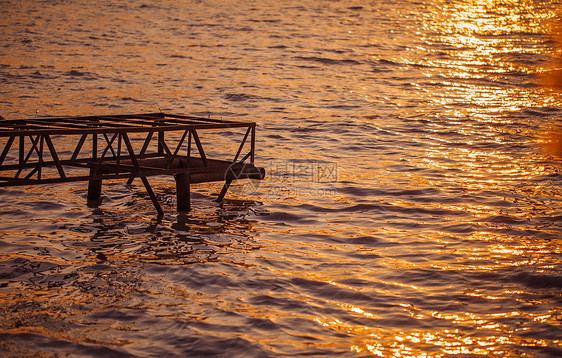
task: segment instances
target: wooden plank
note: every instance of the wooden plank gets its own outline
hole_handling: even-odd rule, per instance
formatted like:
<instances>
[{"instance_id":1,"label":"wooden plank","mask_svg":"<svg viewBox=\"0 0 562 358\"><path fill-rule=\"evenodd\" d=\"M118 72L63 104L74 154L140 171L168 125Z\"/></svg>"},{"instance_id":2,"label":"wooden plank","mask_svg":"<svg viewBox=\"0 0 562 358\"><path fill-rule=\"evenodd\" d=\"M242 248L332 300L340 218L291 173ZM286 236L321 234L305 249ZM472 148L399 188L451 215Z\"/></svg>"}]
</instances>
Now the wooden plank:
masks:
<instances>
[{"instance_id":1,"label":"wooden plank","mask_svg":"<svg viewBox=\"0 0 562 358\"><path fill-rule=\"evenodd\" d=\"M186 115L157 112L157 113L124 114L110 115L78 116L52 117L43 117L27 119L19 119L2 121L0 127L8 125L26 125L27 122L32 121L40 123L49 123L54 124L63 122L68 123L72 122L76 124L87 122L89 123L110 122L123 122L143 124L152 124L156 122L164 122L186 124L207 122L210 123L241 123L241 121L208 118Z\"/></svg>"},{"instance_id":2,"label":"wooden plank","mask_svg":"<svg viewBox=\"0 0 562 358\"><path fill-rule=\"evenodd\" d=\"M0 187L23 186L27 185L48 184L53 184L71 182L84 181L88 181L89 176L78 176L76 177L68 177L63 179L61 178L47 178L39 180L35 179L29 179L5 177L0 177ZM1 182L2 180L6 180L6 182Z\"/></svg>"},{"instance_id":3,"label":"wooden plank","mask_svg":"<svg viewBox=\"0 0 562 358\"><path fill-rule=\"evenodd\" d=\"M252 126L252 122L231 121L211 119L174 115L167 115L173 118L189 118L188 122L177 119L170 121L163 120L158 122L152 122L150 126L124 124L124 122L116 122L116 120L121 119L125 122L129 118L135 118L141 115L134 116L117 116L105 117L107 121L101 121L104 117L97 116L79 117L51 118L39 118L31 119L28 121L52 123L52 124L71 123L78 121L73 124L86 123L90 125L86 128L65 127L59 128L49 128L45 126L37 125L26 125L25 120L19 120L3 121L0 125L0 137L8 137L13 135L26 134L24 135L86 134L116 132L146 132L155 131L164 132L177 130L202 129L242 128Z\"/></svg>"},{"instance_id":4,"label":"wooden plank","mask_svg":"<svg viewBox=\"0 0 562 358\"><path fill-rule=\"evenodd\" d=\"M148 177L158 175L172 175L189 172L190 174L190 183L194 184L212 182L221 182L225 180L225 173L229 170L229 166L204 168L206 167L188 169L186 168L173 168L169 170L164 170L160 168L156 168L151 170L145 170L142 166L140 172L135 172L134 168L127 172L115 173L102 173L101 175L103 180L116 179L129 179L132 173L137 177ZM64 178L43 178L39 180L28 178L26 179L0 176L0 187L22 186L26 185L47 184L62 183L82 181L89 181L90 175L71 176ZM241 173L239 179L255 179L259 180L265 178L265 169L258 167L250 167Z\"/></svg>"},{"instance_id":5,"label":"wooden plank","mask_svg":"<svg viewBox=\"0 0 562 358\"><path fill-rule=\"evenodd\" d=\"M194 129L196 130L213 129L242 128L246 128L250 125L246 123L207 123L203 124L187 124L167 125L155 127L101 127L79 128L57 129L28 129L24 128L16 130L0 130L0 137L7 137L15 135L69 135L115 133L136 133L159 132L163 132Z\"/></svg>"}]
</instances>

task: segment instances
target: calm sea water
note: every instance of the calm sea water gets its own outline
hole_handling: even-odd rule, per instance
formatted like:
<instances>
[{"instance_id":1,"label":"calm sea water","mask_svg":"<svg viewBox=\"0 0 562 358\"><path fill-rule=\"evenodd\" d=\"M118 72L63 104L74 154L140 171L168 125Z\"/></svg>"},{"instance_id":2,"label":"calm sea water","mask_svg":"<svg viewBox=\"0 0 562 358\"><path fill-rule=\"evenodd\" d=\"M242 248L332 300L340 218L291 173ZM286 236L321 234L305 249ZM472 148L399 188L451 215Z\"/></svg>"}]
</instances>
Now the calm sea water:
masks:
<instances>
[{"instance_id":1,"label":"calm sea water","mask_svg":"<svg viewBox=\"0 0 562 358\"><path fill-rule=\"evenodd\" d=\"M0 189L0 355L5 356L273 356L369 356L392 357L469 355L549 357L562 355L562 190L561 161L540 149L546 132L561 122L561 92L541 87L538 75L549 69L558 51L553 38L560 1L463 1L459 0L327 1L5 1L0 2L0 115L8 119L53 115L78 115L164 111L258 122L256 164L267 168L267 181L237 184L222 208L213 203L221 183L193 187L193 212L182 218L175 213L175 183L167 177L150 180L167 212L160 223L141 185L126 186L123 181L104 184L104 202L98 211L85 207L86 183Z\"/></svg>"}]
</instances>

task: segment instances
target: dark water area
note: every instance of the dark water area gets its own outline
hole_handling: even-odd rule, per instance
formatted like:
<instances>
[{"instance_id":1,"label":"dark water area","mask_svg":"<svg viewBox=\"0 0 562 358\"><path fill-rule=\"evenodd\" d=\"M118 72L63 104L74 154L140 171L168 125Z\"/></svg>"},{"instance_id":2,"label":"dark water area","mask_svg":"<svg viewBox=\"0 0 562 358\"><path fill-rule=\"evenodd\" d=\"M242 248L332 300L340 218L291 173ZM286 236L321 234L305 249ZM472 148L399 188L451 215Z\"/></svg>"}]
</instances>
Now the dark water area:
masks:
<instances>
[{"instance_id":1,"label":"dark water area","mask_svg":"<svg viewBox=\"0 0 562 358\"><path fill-rule=\"evenodd\" d=\"M1 1L0 6L0 116L9 119L49 116L153 112L162 111L258 122L256 164L267 169L266 181L234 184L222 207L214 202L222 183L193 185L191 213L180 217L175 211L175 183L164 176L150 180L166 212L160 222L140 183L104 182L103 203L98 210L86 207L87 183L0 188L0 356L75 356L132 357L239 356L446 357L450 356L551 357L562 355L562 159L542 149L548 132L562 123L561 90L543 87L540 77L548 77L562 51L554 39L560 19L560 1L357 1Z\"/></svg>"}]
</instances>

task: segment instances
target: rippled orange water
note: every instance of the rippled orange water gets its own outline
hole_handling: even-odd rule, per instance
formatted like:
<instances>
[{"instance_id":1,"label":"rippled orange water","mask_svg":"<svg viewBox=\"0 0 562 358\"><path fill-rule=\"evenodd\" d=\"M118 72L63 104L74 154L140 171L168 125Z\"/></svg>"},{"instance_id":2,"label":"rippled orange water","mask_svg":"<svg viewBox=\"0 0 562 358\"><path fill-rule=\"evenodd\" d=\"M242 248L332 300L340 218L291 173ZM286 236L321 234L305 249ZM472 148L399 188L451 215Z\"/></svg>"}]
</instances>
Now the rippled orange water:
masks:
<instances>
[{"instance_id":1,"label":"rippled orange water","mask_svg":"<svg viewBox=\"0 0 562 358\"><path fill-rule=\"evenodd\" d=\"M175 214L175 184L168 177L151 180L166 213L160 222L141 185L126 186L123 182L103 183L104 202L98 211L85 207L86 183L0 189L0 355L153 356L361 356L404 357L464 355L468 356L561 356L562 157L554 149L562 112L560 90L555 81L560 65L558 1L403 1L123 1L4 1L0 3L0 115L7 119L54 115L78 115L164 111L259 122L256 164L267 168L268 176L262 183L237 183L222 208L213 202L221 183L195 186L192 193L193 211L185 217Z\"/></svg>"}]
</instances>

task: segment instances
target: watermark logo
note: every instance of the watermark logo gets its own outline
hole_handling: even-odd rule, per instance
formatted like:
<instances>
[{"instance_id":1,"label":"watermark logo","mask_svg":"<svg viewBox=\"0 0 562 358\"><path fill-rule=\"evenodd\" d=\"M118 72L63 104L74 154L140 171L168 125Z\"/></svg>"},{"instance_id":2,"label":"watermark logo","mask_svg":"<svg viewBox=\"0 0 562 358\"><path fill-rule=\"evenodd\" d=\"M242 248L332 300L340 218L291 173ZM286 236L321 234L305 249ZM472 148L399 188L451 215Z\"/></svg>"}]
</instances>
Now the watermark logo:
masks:
<instances>
[{"instance_id":1,"label":"watermark logo","mask_svg":"<svg viewBox=\"0 0 562 358\"><path fill-rule=\"evenodd\" d=\"M272 181L276 183L321 183L336 182L338 178L338 170L337 163L333 162L305 161L302 160L286 161L271 160L273 161L268 162L268 170Z\"/></svg>"},{"instance_id":2,"label":"watermark logo","mask_svg":"<svg viewBox=\"0 0 562 358\"><path fill-rule=\"evenodd\" d=\"M337 191L330 184L338 182L338 168L337 163L333 162L319 161L312 161L296 159L294 160L270 160L264 164L267 173L264 180L234 180L230 187L232 192L241 195L266 195L276 197L288 197L319 196L332 197L337 196ZM251 165L244 165L240 164L231 166L227 174L227 178L242 179L248 178L248 172L253 170Z\"/></svg>"},{"instance_id":3,"label":"watermark logo","mask_svg":"<svg viewBox=\"0 0 562 358\"><path fill-rule=\"evenodd\" d=\"M227 182L231 181L230 190L234 193L241 195L252 195L258 193L262 181L263 177L262 171L258 168L250 164L242 163L235 163L230 165L225 175L225 181ZM247 179L245 180L239 180L241 179Z\"/></svg>"}]
</instances>

